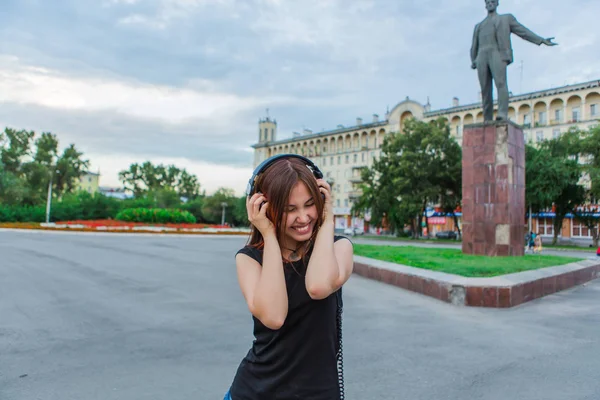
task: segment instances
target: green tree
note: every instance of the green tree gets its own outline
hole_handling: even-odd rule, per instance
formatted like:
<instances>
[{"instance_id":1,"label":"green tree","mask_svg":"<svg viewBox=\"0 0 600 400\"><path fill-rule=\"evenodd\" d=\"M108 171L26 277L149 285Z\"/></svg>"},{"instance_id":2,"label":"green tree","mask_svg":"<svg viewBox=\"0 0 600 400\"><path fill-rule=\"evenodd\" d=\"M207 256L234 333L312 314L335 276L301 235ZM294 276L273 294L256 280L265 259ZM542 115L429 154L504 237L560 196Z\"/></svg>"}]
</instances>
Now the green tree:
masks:
<instances>
[{"instance_id":1,"label":"green tree","mask_svg":"<svg viewBox=\"0 0 600 400\"><path fill-rule=\"evenodd\" d=\"M35 132L22 130L18 131L11 128L6 128L0 135L0 159L2 166L2 184L4 189L0 194L0 201L10 204L38 205L46 200L48 186L52 178L53 196L60 198L63 194L73 192L79 179L88 167L89 161L83 159L83 154L72 144L59 156L58 148L59 142L55 134L45 132L37 139L35 139Z\"/></svg>"},{"instance_id":2,"label":"green tree","mask_svg":"<svg viewBox=\"0 0 600 400\"><path fill-rule=\"evenodd\" d=\"M419 228L425 210L428 204L441 203L445 210L453 211L460 202L461 196L461 167L462 153L460 147L450 135L450 129L446 121L442 119L426 122L410 119L405 124L404 133L392 133L384 140L381 156L374 162L372 167L362 171L362 195L353 206L353 212L360 212L365 209L371 210L371 221L378 225L385 218L393 232L400 232L406 225L410 225L414 236L418 236Z\"/></svg>"},{"instance_id":3,"label":"green tree","mask_svg":"<svg viewBox=\"0 0 600 400\"><path fill-rule=\"evenodd\" d=\"M248 217L246 206L246 196L243 196L236 199L233 209L233 221L236 226L249 226L249 222Z\"/></svg>"},{"instance_id":4,"label":"green tree","mask_svg":"<svg viewBox=\"0 0 600 400\"><path fill-rule=\"evenodd\" d=\"M135 197L143 196L148 192L166 189L174 191L181 197L185 197L189 200L197 198L200 194L200 185L196 176L187 172L185 169L180 169L173 165L164 166L163 164L153 165L149 160L142 164L134 163L127 170L119 171L119 178L123 183L125 189L132 191Z\"/></svg>"},{"instance_id":5,"label":"green tree","mask_svg":"<svg viewBox=\"0 0 600 400\"><path fill-rule=\"evenodd\" d=\"M583 160L583 168L585 176L589 184L589 189L586 195L588 204L582 208L577 210L575 214L578 220L589 229L592 237L594 247L598 247L600 237L600 233L598 227L600 220L599 214L600 210L597 205L600 200L600 124L582 133L580 149L581 156Z\"/></svg>"},{"instance_id":6,"label":"green tree","mask_svg":"<svg viewBox=\"0 0 600 400\"><path fill-rule=\"evenodd\" d=\"M552 207L554 211L553 227L554 235L552 244L556 244L566 215L576 211L576 207L584 203L585 199L585 188L580 184L583 168L579 161L581 148L580 133L577 129L572 129L559 138L545 141L536 149L531 146L526 146L526 202L531 205L531 209L535 211L542 211Z\"/></svg>"},{"instance_id":7,"label":"green tree","mask_svg":"<svg viewBox=\"0 0 600 400\"><path fill-rule=\"evenodd\" d=\"M225 212L225 222L231 224L234 222L234 212L236 203L238 200L235 196L233 189L223 188L219 188L212 196L208 196L204 199L204 203L202 207L202 214L207 223L220 224L221 222L223 206L221 204L226 203Z\"/></svg>"}]
</instances>

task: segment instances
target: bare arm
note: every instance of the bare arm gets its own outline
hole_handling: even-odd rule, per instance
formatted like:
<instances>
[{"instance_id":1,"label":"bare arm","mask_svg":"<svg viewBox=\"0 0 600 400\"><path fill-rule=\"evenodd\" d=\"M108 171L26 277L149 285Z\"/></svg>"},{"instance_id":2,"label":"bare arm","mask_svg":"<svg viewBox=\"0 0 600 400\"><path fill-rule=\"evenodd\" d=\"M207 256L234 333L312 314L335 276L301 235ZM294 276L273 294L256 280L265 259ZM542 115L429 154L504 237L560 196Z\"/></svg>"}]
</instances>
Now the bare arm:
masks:
<instances>
[{"instance_id":1,"label":"bare arm","mask_svg":"<svg viewBox=\"0 0 600 400\"><path fill-rule=\"evenodd\" d=\"M249 220L260 232L264 239L263 260L263 266L245 254L239 254L236 258L236 265L240 287L248 305L250 312L266 326L271 329L277 330L282 326L287 316L288 308L288 299L281 252L273 224L266 216L266 211L270 204L262 194L258 193L247 199L246 206Z\"/></svg>"},{"instance_id":2,"label":"bare arm","mask_svg":"<svg viewBox=\"0 0 600 400\"><path fill-rule=\"evenodd\" d=\"M266 236L263 254L263 266L245 254L239 254L236 258L238 281L251 313L270 329L277 330L282 326L287 316L288 308L288 300L281 253L280 248L274 233Z\"/></svg>"},{"instance_id":3,"label":"bare arm","mask_svg":"<svg viewBox=\"0 0 600 400\"><path fill-rule=\"evenodd\" d=\"M353 251L352 244L347 240L341 240L334 243L334 225L332 205L329 186L324 180L319 180L320 186L326 197L325 216L323 224L320 228L316 238L312 254L307 268L306 279L306 288L311 298L316 299L322 299L327 297L341 287L349 278L353 270Z\"/></svg>"}]
</instances>

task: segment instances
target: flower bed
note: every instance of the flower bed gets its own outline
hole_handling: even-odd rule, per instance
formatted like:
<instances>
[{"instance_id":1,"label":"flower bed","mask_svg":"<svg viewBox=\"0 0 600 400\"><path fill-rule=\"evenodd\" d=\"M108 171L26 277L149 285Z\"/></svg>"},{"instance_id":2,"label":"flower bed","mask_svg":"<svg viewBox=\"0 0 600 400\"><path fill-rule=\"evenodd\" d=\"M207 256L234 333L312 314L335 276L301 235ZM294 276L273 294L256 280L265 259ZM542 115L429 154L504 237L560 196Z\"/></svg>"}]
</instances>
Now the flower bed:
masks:
<instances>
[{"instance_id":1,"label":"flower bed","mask_svg":"<svg viewBox=\"0 0 600 400\"><path fill-rule=\"evenodd\" d=\"M232 228L227 226L202 224L149 224L128 222L112 220L76 220L72 221L63 221L52 223L0 223L0 228L24 229L47 230L62 230L86 232L125 232L164 233L205 234L233 234L246 235L250 232L248 228Z\"/></svg>"},{"instance_id":2,"label":"flower bed","mask_svg":"<svg viewBox=\"0 0 600 400\"><path fill-rule=\"evenodd\" d=\"M132 228L137 226L144 227L164 227L182 229L191 229L214 228L227 228L227 226L203 224L189 224L183 223L179 224L167 223L144 223L130 222L109 219L105 220L83 220L61 221L55 222L56 225L69 225L67 226L78 225L90 228L105 227L127 227Z\"/></svg>"}]
</instances>

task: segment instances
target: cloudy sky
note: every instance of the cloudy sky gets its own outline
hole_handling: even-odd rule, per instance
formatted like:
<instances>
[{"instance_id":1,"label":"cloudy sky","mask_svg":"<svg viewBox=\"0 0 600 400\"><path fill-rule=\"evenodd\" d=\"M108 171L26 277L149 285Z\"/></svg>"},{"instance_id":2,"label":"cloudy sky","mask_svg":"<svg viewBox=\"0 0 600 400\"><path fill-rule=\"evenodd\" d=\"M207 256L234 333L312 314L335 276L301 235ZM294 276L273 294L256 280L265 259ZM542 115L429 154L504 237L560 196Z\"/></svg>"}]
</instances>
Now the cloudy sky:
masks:
<instances>
[{"instance_id":1,"label":"cloudy sky","mask_svg":"<svg viewBox=\"0 0 600 400\"><path fill-rule=\"evenodd\" d=\"M316 131L334 128L337 124L352 125L358 116L369 122L373 113L383 114L408 96L424 104L429 96L433 109L451 106L452 97L459 96L461 104L476 102L479 89L475 71L471 70L469 56L473 26L485 17L484 0L1 0L0 25L0 126L56 132L63 148L74 142L91 161L93 171L101 170L101 186L119 186L117 172L135 162L173 163L196 174L209 194L221 186L232 188L241 196L252 168L252 146L257 140L257 121L267 110L277 120L280 140L306 127ZM509 89L516 94L600 78L600 31L597 20L600 10L599 0L501 0L500 13L513 13L521 23L544 37L556 37L559 47L538 47L513 36L515 63L509 69Z\"/></svg>"}]
</instances>

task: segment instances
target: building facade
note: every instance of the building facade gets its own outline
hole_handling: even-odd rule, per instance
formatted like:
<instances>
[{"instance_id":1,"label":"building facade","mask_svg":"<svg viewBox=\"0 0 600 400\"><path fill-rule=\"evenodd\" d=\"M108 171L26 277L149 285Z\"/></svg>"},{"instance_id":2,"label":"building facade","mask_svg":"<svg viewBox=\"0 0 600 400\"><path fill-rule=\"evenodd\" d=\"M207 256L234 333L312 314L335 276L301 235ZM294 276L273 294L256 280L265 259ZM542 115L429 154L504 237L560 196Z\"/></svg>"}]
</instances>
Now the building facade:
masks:
<instances>
[{"instance_id":1,"label":"building facade","mask_svg":"<svg viewBox=\"0 0 600 400\"><path fill-rule=\"evenodd\" d=\"M357 117L355 125L346 127L339 124L335 129L316 133L306 129L301 133L294 132L291 138L277 140L277 121L268 117L259 120L258 142L254 146L254 167L267 158L277 154L292 153L303 155L314 161L323 172L327 180L333 183L336 228L341 229L351 226L362 228L369 223L361 218L351 216L352 202L360 196L361 168L372 166L373 160L380 156L382 141L389 132L402 132L405 121L410 118L426 121L442 118L447 120L453 137L462 145L463 126L484 121L481 103L460 105L459 99L454 98L452 107L433 111L428 103L424 105L407 97L386 114L381 120L376 113L369 122ZM509 97L509 119L522 126L526 142L533 144L559 136L574 126L587 129L600 123L600 80L586 82ZM445 218L433 212L431 220L437 223L430 225L430 233L454 228L452 218ZM573 226L563 228L563 235L585 232L574 220ZM535 222L535 229L543 229L542 235L548 235L547 220L546 216Z\"/></svg>"},{"instance_id":2,"label":"building facade","mask_svg":"<svg viewBox=\"0 0 600 400\"><path fill-rule=\"evenodd\" d=\"M89 171L86 171L79 180L77 184L77 190L84 191L91 193L95 193L99 191L99 184L100 174Z\"/></svg>"}]
</instances>

